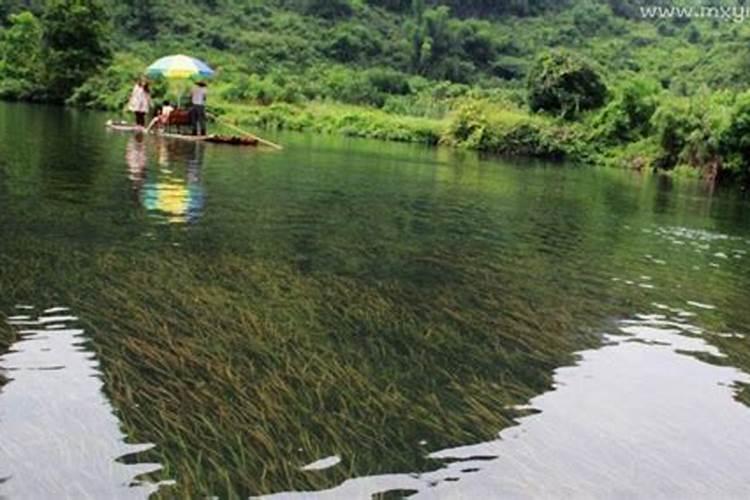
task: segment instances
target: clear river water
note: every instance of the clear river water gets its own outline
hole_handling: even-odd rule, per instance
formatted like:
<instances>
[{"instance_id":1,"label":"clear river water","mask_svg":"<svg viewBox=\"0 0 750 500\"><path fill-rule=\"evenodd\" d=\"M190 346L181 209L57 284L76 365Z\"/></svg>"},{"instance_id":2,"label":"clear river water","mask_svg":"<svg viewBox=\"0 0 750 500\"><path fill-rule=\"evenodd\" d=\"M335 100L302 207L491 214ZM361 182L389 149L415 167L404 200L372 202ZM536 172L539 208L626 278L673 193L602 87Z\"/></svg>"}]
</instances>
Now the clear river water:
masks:
<instances>
[{"instance_id":1,"label":"clear river water","mask_svg":"<svg viewBox=\"0 0 750 500\"><path fill-rule=\"evenodd\" d=\"M637 172L484 157L468 152L333 137L275 134L284 151L198 143L106 131L106 114L0 102L0 498L249 498L311 499L470 498L749 498L750 490L750 202L738 190Z\"/></svg>"}]
</instances>

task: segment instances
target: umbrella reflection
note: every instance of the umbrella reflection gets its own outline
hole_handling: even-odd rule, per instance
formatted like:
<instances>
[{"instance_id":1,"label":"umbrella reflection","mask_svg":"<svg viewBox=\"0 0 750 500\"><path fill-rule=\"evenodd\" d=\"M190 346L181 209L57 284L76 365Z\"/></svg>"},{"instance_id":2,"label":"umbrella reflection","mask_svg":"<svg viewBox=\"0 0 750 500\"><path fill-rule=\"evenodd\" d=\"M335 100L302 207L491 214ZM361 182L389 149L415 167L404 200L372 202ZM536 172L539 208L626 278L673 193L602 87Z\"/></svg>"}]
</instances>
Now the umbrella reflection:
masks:
<instances>
[{"instance_id":1,"label":"umbrella reflection","mask_svg":"<svg viewBox=\"0 0 750 500\"><path fill-rule=\"evenodd\" d=\"M126 148L126 161L135 199L152 216L165 223L193 223L198 221L203 214L205 198L201 177L204 154L204 145L197 142L187 142L156 138L155 144L156 161L153 168L149 168L147 150L144 135L137 134L131 137Z\"/></svg>"}]
</instances>

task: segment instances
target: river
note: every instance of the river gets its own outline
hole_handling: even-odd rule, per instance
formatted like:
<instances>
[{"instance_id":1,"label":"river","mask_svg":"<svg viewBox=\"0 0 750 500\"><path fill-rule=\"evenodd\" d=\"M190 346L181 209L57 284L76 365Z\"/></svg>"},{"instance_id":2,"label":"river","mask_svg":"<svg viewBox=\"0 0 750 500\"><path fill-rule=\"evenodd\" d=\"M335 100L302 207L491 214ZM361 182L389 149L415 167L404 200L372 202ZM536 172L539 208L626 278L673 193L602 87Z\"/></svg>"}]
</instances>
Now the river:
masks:
<instances>
[{"instance_id":1,"label":"river","mask_svg":"<svg viewBox=\"0 0 750 500\"><path fill-rule=\"evenodd\" d=\"M271 134L284 151L178 141L104 130L107 114L0 103L0 497L7 498L319 498L747 498L750 494L750 265L750 202L735 190L637 172L484 157L468 152L322 136Z\"/></svg>"}]
</instances>

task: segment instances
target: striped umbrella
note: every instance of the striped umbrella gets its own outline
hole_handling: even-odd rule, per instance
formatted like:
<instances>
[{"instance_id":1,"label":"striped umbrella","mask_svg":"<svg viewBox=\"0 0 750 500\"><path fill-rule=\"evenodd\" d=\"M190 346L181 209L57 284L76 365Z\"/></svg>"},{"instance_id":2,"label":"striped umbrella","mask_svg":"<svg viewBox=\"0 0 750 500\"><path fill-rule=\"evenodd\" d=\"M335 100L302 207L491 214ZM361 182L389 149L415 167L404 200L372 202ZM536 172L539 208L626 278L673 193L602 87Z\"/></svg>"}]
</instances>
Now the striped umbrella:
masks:
<instances>
[{"instance_id":1,"label":"striped umbrella","mask_svg":"<svg viewBox=\"0 0 750 500\"><path fill-rule=\"evenodd\" d=\"M209 78L214 75L214 70L209 67L206 63L198 59L184 55L171 55L159 59L149 66L146 70L146 75L153 78L163 77L168 79Z\"/></svg>"}]
</instances>

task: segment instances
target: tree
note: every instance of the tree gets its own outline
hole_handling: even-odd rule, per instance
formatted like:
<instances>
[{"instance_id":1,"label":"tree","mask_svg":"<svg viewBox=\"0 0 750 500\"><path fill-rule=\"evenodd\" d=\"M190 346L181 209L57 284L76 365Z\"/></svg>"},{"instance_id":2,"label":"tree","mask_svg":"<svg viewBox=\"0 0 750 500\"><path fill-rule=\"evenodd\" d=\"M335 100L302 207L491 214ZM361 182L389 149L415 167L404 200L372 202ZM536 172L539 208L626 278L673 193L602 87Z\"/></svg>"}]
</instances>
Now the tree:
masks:
<instances>
[{"instance_id":1,"label":"tree","mask_svg":"<svg viewBox=\"0 0 750 500\"><path fill-rule=\"evenodd\" d=\"M3 32L0 41L0 71L2 75L2 88L0 88L0 94L9 97L23 99L33 97L39 86L42 73L41 48L42 32L41 22L29 11L9 16L10 27Z\"/></svg>"},{"instance_id":2,"label":"tree","mask_svg":"<svg viewBox=\"0 0 750 500\"><path fill-rule=\"evenodd\" d=\"M303 12L310 15L328 19L333 19L349 17L353 14L353 10L352 6L348 0L303 0Z\"/></svg>"},{"instance_id":3,"label":"tree","mask_svg":"<svg viewBox=\"0 0 750 500\"><path fill-rule=\"evenodd\" d=\"M41 71L41 53L42 27L38 19L30 11L9 16L10 27L2 33L2 50L0 57L2 61L3 77L7 79L13 79L34 81L39 78Z\"/></svg>"},{"instance_id":4,"label":"tree","mask_svg":"<svg viewBox=\"0 0 750 500\"><path fill-rule=\"evenodd\" d=\"M122 0L119 4L121 5L115 20L122 22L119 25L124 27L129 34L133 34L140 39L154 39L158 33L160 23L165 22L168 17L163 15L161 4L153 0Z\"/></svg>"},{"instance_id":5,"label":"tree","mask_svg":"<svg viewBox=\"0 0 750 500\"><path fill-rule=\"evenodd\" d=\"M43 54L46 77L46 86L51 100L63 101L80 85L111 59L110 37L111 33L107 12L100 0L50 0L45 9L42 18L43 34Z\"/></svg>"},{"instance_id":6,"label":"tree","mask_svg":"<svg viewBox=\"0 0 750 500\"><path fill-rule=\"evenodd\" d=\"M598 72L585 61L574 55L561 51L553 51L542 55L530 70L528 80L528 102L532 110L554 112L558 113L562 116L568 118L575 116L578 112L599 107L604 103L607 97L607 89Z\"/></svg>"}]
</instances>

